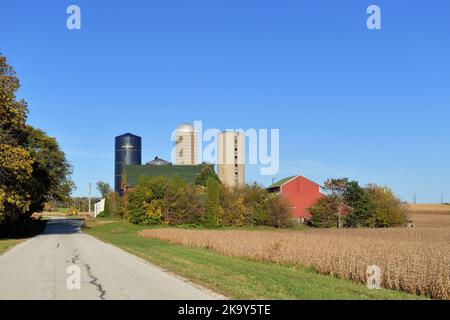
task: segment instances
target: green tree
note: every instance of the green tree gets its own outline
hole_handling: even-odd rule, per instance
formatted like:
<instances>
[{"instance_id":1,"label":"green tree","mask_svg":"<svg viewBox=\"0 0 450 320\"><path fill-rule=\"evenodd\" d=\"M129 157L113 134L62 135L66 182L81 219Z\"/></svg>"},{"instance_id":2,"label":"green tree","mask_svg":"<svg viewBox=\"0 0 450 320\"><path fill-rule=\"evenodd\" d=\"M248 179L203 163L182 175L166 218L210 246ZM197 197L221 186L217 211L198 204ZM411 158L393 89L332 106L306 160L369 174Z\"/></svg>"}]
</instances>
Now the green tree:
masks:
<instances>
[{"instance_id":1,"label":"green tree","mask_svg":"<svg viewBox=\"0 0 450 320\"><path fill-rule=\"evenodd\" d=\"M206 187L208 178L210 178L210 177L214 179L220 183L219 177L218 177L213 168L209 165L205 163L203 163L199 174L197 175L196 180L196 185L200 185Z\"/></svg>"},{"instance_id":2,"label":"green tree","mask_svg":"<svg viewBox=\"0 0 450 320\"><path fill-rule=\"evenodd\" d=\"M340 205L345 205L349 207L350 213L342 220L345 227L370 227L374 226L373 212L373 208L371 200L363 187L361 187L357 181L351 181L347 178L341 178L339 179L330 179L325 182L325 188L330 192L333 199L329 199L329 201L333 200ZM324 216L327 213L323 212Z\"/></svg>"},{"instance_id":3,"label":"green tree","mask_svg":"<svg viewBox=\"0 0 450 320\"><path fill-rule=\"evenodd\" d=\"M98 181L96 185L97 189L100 193L102 198L107 198L108 196L112 191L112 189L109 183L101 181Z\"/></svg>"},{"instance_id":4,"label":"green tree","mask_svg":"<svg viewBox=\"0 0 450 320\"><path fill-rule=\"evenodd\" d=\"M245 207L248 208L247 224L252 225L263 225L267 223L268 215L268 200L270 197L270 195L266 189L257 184L245 186L238 191L243 194Z\"/></svg>"},{"instance_id":5,"label":"green tree","mask_svg":"<svg viewBox=\"0 0 450 320\"><path fill-rule=\"evenodd\" d=\"M153 225L157 225L162 223L163 221L163 215L164 205L161 200L158 200L154 199L149 202L150 203L144 202L143 206L145 211L145 218L143 222L144 224Z\"/></svg>"},{"instance_id":6,"label":"green tree","mask_svg":"<svg viewBox=\"0 0 450 320\"><path fill-rule=\"evenodd\" d=\"M309 210L311 214L311 217L308 221L308 225L318 228L328 228L337 227L338 223L338 216L340 201L338 196L334 195L331 195L326 197L320 198Z\"/></svg>"},{"instance_id":7,"label":"green tree","mask_svg":"<svg viewBox=\"0 0 450 320\"><path fill-rule=\"evenodd\" d=\"M19 81L12 67L7 62L5 57L0 54L0 223L14 223L20 216L28 213L31 203L30 196L27 189L29 180L32 174L33 159L26 147L28 134L25 122L28 109L25 101L16 99L16 93L20 86Z\"/></svg>"},{"instance_id":8,"label":"green tree","mask_svg":"<svg viewBox=\"0 0 450 320\"><path fill-rule=\"evenodd\" d=\"M373 204L370 197L366 191L363 187L359 186L358 182L354 181L350 181L347 186L344 192L344 198L345 204L349 206L351 210L350 214L345 218L345 226L350 227L375 227L375 221L373 213Z\"/></svg>"},{"instance_id":9,"label":"green tree","mask_svg":"<svg viewBox=\"0 0 450 320\"><path fill-rule=\"evenodd\" d=\"M219 221L221 225L228 226L237 226L239 227L251 224L251 209L246 205L245 200L245 187L236 188L232 188L224 186L222 190L221 204L219 217Z\"/></svg>"},{"instance_id":10,"label":"green tree","mask_svg":"<svg viewBox=\"0 0 450 320\"><path fill-rule=\"evenodd\" d=\"M343 197L348 187L349 183L350 183L348 178L342 178L334 179L336 178L332 178L325 181L324 185L325 189L329 191L333 196L338 197Z\"/></svg>"},{"instance_id":11,"label":"green tree","mask_svg":"<svg viewBox=\"0 0 450 320\"><path fill-rule=\"evenodd\" d=\"M218 181L212 177L207 178L206 186L207 190L206 191L206 205L205 203L206 214L205 225L212 228L219 226L219 220L221 205L220 207L221 187Z\"/></svg>"},{"instance_id":12,"label":"green tree","mask_svg":"<svg viewBox=\"0 0 450 320\"><path fill-rule=\"evenodd\" d=\"M33 159L33 166L32 175L28 182L28 188L32 200L30 208L30 212L39 212L43 210L45 203L53 200L66 201L69 197L74 185L70 178L72 172L70 164L67 162L65 154L60 148L55 138L50 137L40 130L27 125L28 134L27 147Z\"/></svg>"},{"instance_id":13,"label":"green tree","mask_svg":"<svg viewBox=\"0 0 450 320\"><path fill-rule=\"evenodd\" d=\"M204 209L199 195L197 195L195 186L190 184L178 177L170 178L164 176L154 177L141 176L135 189L127 194L128 202L126 209L129 221L135 224L155 224L159 219L160 223L173 225L188 224L199 224L204 214ZM158 218L160 212L162 217Z\"/></svg>"},{"instance_id":14,"label":"green tree","mask_svg":"<svg viewBox=\"0 0 450 320\"><path fill-rule=\"evenodd\" d=\"M376 184L369 184L365 189L372 202L374 219L374 227L383 227L400 226L404 224L406 220L406 209L403 203L398 199L390 188L386 187L377 186Z\"/></svg>"},{"instance_id":15,"label":"green tree","mask_svg":"<svg viewBox=\"0 0 450 320\"><path fill-rule=\"evenodd\" d=\"M0 54L0 224L4 225L1 229L10 231L14 230L20 232L22 225L29 223L31 214L42 210L46 202L53 200L59 200L67 198L74 187L69 177L71 170L55 139L49 137L42 131L26 125L27 105L25 101L16 99L16 93L20 86L18 80L12 67L8 65L5 57Z\"/></svg>"},{"instance_id":16,"label":"green tree","mask_svg":"<svg viewBox=\"0 0 450 320\"><path fill-rule=\"evenodd\" d=\"M115 192L112 192L106 197L105 202L105 208L103 212L100 217L114 217L112 218L126 217L127 211L125 207L124 200L119 194Z\"/></svg>"}]
</instances>

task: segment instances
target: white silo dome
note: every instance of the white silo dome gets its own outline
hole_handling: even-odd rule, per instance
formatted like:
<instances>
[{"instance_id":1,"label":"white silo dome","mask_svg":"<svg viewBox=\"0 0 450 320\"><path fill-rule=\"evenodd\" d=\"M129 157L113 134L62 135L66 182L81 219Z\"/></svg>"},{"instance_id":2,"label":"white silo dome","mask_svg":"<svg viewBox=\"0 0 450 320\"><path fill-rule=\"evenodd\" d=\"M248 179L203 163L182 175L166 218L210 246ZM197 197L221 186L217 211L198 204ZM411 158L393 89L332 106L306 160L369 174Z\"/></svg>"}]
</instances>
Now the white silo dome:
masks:
<instances>
[{"instance_id":1,"label":"white silo dome","mask_svg":"<svg viewBox=\"0 0 450 320\"><path fill-rule=\"evenodd\" d=\"M191 124L185 123L177 127L176 131L178 132L182 132L191 133L195 131L195 129Z\"/></svg>"}]
</instances>

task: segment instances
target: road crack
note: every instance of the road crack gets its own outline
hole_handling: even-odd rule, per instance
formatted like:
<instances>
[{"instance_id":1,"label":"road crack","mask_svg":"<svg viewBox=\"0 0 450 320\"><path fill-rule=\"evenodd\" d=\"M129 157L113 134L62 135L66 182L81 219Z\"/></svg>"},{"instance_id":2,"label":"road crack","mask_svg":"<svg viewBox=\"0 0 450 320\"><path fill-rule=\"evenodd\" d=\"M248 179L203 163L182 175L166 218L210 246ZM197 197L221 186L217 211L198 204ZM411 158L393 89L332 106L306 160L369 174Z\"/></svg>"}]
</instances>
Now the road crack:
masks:
<instances>
[{"instance_id":1,"label":"road crack","mask_svg":"<svg viewBox=\"0 0 450 320\"><path fill-rule=\"evenodd\" d=\"M87 271L88 276L92 279L91 280L89 283L95 286L100 293L100 294L99 298L102 300L106 300L105 295L106 295L106 291L103 289L102 285L97 282L98 280L98 278L93 275L91 270L91 266L88 264L84 264L85 267Z\"/></svg>"}]
</instances>

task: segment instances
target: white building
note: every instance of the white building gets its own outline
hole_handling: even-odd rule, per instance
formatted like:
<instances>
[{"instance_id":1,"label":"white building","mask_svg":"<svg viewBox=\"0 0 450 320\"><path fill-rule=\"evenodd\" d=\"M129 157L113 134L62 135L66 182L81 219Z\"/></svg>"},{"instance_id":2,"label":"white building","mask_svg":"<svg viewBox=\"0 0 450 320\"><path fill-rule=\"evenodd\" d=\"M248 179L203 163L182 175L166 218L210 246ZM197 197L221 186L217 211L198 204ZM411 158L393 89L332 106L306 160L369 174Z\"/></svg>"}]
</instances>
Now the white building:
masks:
<instances>
[{"instance_id":1,"label":"white building","mask_svg":"<svg viewBox=\"0 0 450 320\"><path fill-rule=\"evenodd\" d=\"M94 204L94 218L98 216L99 214L105 210L105 199L102 199Z\"/></svg>"}]
</instances>

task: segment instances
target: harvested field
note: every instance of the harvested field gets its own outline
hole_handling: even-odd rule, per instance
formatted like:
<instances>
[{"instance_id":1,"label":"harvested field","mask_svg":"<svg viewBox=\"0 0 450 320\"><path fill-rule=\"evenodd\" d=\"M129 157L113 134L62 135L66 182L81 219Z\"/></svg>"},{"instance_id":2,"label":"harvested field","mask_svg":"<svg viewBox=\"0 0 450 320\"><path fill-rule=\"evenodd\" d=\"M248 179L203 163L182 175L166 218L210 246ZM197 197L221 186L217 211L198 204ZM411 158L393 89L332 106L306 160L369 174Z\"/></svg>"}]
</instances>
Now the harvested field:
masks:
<instances>
[{"instance_id":1,"label":"harvested field","mask_svg":"<svg viewBox=\"0 0 450 320\"><path fill-rule=\"evenodd\" d=\"M415 214L419 213L424 214L446 214L450 215L450 205L442 204L410 204L412 205L408 205L408 212L411 214Z\"/></svg>"},{"instance_id":2,"label":"harvested field","mask_svg":"<svg viewBox=\"0 0 450 320\"><path fill-rule=\"evenodd\" d=\"M447 214L431 213L417 213L412 215L412 219L413 223L416 227L427 227L446 228L450 228L450 214L446 215Z\"/></svg>"},{"instance_id":3,"label":"harvested field","mask_svg":"<svg viewBox=\"0 0 450 320\"><path fill-rule=\"evenodd\" d=\"M352 229L310 230L302 232L288 231L189 230L177 229L158 229L144 230L139 233L143 237L154 238L192 247L205 248L224 255L258 261L279 263L286 265L301 265L313 268L321 273L355 281L365 283L367 266L378 265L382 271L382 287L393 289L440 299L450 299L450 224L432 226L434 219L419 217L418 223L424 227L383 229Z\"/></svg>"}]
</instances>

